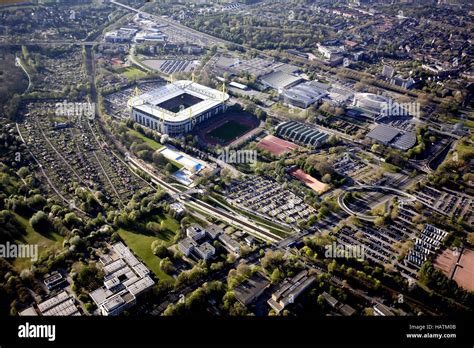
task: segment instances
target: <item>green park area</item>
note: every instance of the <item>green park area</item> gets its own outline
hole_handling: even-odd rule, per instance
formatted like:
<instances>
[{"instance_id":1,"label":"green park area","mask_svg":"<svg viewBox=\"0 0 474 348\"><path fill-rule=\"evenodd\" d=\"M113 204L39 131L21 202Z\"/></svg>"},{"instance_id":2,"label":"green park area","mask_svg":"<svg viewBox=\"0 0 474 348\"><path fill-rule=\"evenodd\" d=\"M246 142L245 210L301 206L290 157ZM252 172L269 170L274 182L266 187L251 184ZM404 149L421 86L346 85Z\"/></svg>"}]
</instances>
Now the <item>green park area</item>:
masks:
<instances>
[{"instance_id":1,"label":"green park area","mask_svg":"<svg viewBox=\"0 0 474 348\"><path fill-rule=\"evenodd\" d=\"M162 221L163 230L159 232L154 232L147 230L144 228L138 228L135 230L121 228L117 231L128 247L138 256L142 259L146 266L161 280L172 278L161 269L160 264L161 259L154 254L151 248L151 244L156 240L163 241L168 247L173 243L173 239L177 231L180 227L179 222L169 215L164 215L162 216L158 216L154 221L161 224ZM146 225L145 223L140 225Z\"/></svg>"},{"instance_id":2,"label":"green park area","mask_svg":"<svg viewBox=\"0 0 474 348\"><path fill-rule=\"evenodd\" d=\"M143 71L137 68L133 67L128 67L127 69L126 67L122 73L128 80L136 80L145 77L147 74Z\"/></svg>"},{"instance_id":3,"label":"green park area","mask_svg":"<svg viewBox=\"0 0 474 348\"><path fill-rule=\"evenodd\" d=\"M34 230L31 225L27 219L17 214L15 214L16 219L23 227L26 232L20 239L16 241L17 243L33 245L38 245L38 258L40 258L55 251L59 251L62 247L64 238L60 235L54 232L46 234L40 233ZM21 273L21 270L29 268L32 264L32 260L27 258L17 258L13 263L14 268Z\"/></svg>"},{"instance_id":4,"label":"green park area","mask_svg":"<svg viewBox=\"0 0 474 348\"><path fill-rule=\"evenodd\" d=\"M152 139L147 137L134 129L129 129L128 132L129 136L133 138L138 139L145 143L149 146L154 150L158 150L164 147L165 146Z\"/></svg>"}]
</instances>

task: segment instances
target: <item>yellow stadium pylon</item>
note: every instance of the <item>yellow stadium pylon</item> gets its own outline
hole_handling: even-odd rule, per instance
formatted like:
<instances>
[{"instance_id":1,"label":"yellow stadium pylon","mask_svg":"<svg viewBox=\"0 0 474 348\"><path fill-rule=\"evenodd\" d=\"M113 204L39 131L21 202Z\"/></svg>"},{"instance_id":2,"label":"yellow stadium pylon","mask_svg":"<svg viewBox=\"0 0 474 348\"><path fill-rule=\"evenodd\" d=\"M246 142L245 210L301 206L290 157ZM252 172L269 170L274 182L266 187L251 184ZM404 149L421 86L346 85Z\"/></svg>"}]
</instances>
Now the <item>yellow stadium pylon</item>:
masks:
<instances>
[{"instance_id":1,"label":"yellow stadium pylon","mask_svg":"<svg viewBox=\"0 0 474 348\"><path fill-rule=\"evenodd\" d=\"M192 81L194 84L195 80L195 74L193 70L192 75Z\"/></svg>"}]
</instances>

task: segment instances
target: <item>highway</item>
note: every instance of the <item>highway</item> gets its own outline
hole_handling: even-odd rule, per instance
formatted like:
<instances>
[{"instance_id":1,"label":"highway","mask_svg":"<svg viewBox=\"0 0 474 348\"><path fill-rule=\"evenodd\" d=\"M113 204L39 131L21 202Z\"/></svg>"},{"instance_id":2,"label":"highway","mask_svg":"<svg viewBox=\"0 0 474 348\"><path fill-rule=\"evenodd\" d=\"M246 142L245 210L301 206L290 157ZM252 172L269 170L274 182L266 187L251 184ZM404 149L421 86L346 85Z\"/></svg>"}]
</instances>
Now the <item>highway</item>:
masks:
<instances>
[{"instance_id":1,"label":"highway","mask_svg":"<svg viewBox=\"0 0 474 348\"><path fill-rule=\"evenodd\" d=\"M236 44L227 41L195 30L181 24L172 20L164 18L161 16L154 15L132 7L118 2L114 0L110 0L111 3L142 15L153 19L158 20L170 26L170 27L186 33L191 36L195 37L197 42L201 42L203 44L207 46L211 46L216 44L220 44L229 45L229 44L236 45Z\"/></svg>"}]
</instances>

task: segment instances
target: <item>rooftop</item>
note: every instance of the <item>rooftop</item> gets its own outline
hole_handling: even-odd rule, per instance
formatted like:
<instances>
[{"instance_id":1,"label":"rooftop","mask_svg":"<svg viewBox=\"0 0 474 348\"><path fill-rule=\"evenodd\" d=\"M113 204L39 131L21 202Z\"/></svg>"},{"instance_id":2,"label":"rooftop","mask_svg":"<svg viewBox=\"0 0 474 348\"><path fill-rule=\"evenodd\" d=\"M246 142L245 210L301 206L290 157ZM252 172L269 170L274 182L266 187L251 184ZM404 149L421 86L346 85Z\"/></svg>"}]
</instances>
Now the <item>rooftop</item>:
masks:
<instances>
[{"instance_id":1,"label":"rooftop","mask_svg":"<svg viewBox=\"0 0 474 348\"><path fill-rule=\"evenodd\" d=\"M368 133L367 136L368 137L375 140L383 143L386 144L390 143L400 132L399 130L390 126L379 124Z\"/></svg>"},{"instance_id":2,"label":"rooftop","mask_svg":"<svg viewBox=\"0 0 474 348\"><path fill-rule=\"evenodd\" d=\"M222 103L230 99L228 94L188 80L180 80L163 86L147 93L131 98L128 105L135 109L149 114L158 118L176 122L187 120L192 116L197 115Z\"/></svg>"}]
</instances>

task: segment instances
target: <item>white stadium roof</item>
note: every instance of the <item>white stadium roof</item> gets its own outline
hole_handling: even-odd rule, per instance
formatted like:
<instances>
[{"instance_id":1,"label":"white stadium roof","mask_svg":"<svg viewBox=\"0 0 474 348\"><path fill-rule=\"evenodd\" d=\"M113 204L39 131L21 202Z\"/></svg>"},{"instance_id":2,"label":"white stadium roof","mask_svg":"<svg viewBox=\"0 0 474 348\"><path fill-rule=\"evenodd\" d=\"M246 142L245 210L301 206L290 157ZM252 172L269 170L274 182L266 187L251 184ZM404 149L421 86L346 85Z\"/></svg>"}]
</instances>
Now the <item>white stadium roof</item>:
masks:
<instances>
[{"instance_id":1,"label":"white stadium roof","mask_svg":"<svg viewBox=\"0 0 474 348\"><path fill-rule=\"evenodd\" d=\"M129 106L136 110L144 112L156 117L175 122L184 121L193 116L203 113L228 100L229 96L228 94L188 80L179 80L161 87L152 91L132 98L129 102ZM203 100L189 107L183 109L175 113L157 105L184 94L188 94Z\"/></svg>"}]
</instances>

